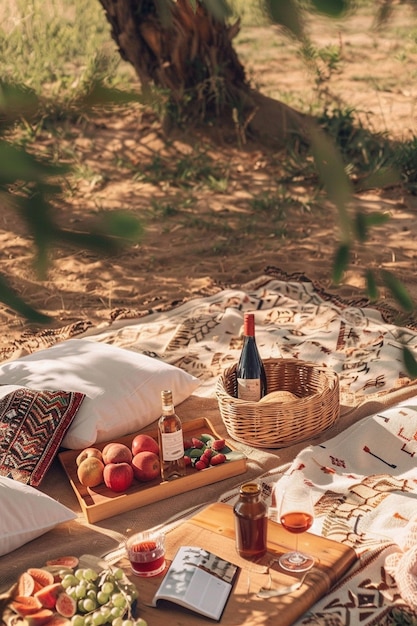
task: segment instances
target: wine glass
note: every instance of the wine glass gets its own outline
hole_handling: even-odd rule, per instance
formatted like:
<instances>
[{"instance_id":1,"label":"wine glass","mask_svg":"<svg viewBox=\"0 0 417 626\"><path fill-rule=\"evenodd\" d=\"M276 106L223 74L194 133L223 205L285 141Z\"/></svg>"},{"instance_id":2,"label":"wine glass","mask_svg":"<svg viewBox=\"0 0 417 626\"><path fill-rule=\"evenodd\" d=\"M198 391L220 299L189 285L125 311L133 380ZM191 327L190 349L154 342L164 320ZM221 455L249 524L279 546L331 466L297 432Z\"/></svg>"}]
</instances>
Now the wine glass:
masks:
<instances>
[{"instance_id":1,"label":"wine glass","mask_svg":"<svg viewBox=\"0 0 417 626\"><path fill-rule=\"evenodd\" d=\"M282 494L279 512L280 523L289 532L295 534L295 550L291 552L283 554L279 559L280 566L285 570L297 573L306 571L314 565L314 558L310 555L302 553L298 549L298 535L306 531L312 526L314 518L314 509L311 495L311 491L307 485L298 481L295 485L288 485Z\"/></svg>"}]
</instances>

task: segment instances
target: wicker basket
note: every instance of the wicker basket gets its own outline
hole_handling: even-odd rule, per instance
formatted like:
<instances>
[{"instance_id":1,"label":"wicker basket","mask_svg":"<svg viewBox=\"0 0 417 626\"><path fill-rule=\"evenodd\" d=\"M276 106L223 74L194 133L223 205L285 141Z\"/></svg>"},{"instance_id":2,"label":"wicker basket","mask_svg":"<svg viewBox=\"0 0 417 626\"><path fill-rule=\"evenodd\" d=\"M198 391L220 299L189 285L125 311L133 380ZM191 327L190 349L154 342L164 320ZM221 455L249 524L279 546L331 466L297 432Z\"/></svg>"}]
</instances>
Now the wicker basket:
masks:
<instances>
[{"instance_id":1,"label":"wicker basket","mask_svg":"<svg viewBox=\"0 0 417 626\"><path fill-rule=\"evenodd\" d=\"M337 374L330 368L320 367L315 364L294 359L266 359L264 363L267 379L268 393L280 390L289 391L298 398L284 403L275 401L265 402L252 402L236 399L237 386L236 373L237 363L226 369L217 382L216 391L220 412L228 433L235 440L255 447L270 448L286 447L305 440L322 432L334 424L340 414L339 382Z\"/></svg>"}]
</instances>

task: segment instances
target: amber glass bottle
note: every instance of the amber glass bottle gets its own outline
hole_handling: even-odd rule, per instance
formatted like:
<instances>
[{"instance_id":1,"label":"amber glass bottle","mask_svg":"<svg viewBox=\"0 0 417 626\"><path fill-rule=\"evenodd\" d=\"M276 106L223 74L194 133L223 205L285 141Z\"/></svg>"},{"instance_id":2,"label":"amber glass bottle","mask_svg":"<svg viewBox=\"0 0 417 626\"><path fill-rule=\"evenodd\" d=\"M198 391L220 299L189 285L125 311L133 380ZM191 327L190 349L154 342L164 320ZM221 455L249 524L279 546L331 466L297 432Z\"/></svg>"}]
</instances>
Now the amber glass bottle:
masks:
<instances>
[{"instance_id":1,"label":"amber glass bottle","mask_svg":"<svg viewBox=\"0 0 417 626\"><path fill-rule=\"evenodd\" d=\"M185 476L186 470L184 456L184 449L182 425L179 416L176 414L171 391L165 390L161 392L162 408L162 413L158 423L158 437L160 450L161 470L161 475L162 479L167 481Z\"/></svg>"},{"instance_id":2,"label":"amber glass bottle","mask_svg":"<svg viewBox=\"0 0 417 626\"><path fill-rule=\"evenodd\" d=\"M239 494L239 499L234 506L236 549L241 557L252 560L262 556L267 552L267 526L268 520L267 507L261 498L261 493L260 486L255 483L248 483L241 486Z\"/></svg>"}]
</instances>

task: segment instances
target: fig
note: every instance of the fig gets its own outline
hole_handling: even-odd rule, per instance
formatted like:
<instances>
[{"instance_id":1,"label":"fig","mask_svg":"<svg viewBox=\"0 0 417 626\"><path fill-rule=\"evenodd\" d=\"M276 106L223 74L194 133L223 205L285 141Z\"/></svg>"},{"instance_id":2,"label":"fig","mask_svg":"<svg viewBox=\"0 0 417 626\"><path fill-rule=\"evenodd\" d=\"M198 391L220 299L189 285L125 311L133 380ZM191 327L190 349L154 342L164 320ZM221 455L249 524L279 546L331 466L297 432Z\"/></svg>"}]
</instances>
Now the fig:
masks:
<instances>
[{"instance_id":1,"label":"fig","mask_svg":"<svg viewBox=\"0 0 417 626\"><path fill-rule=\"evenodd\" d=\"M20 616L24 617L32 613L35 613L42 609L42 605L38 599L33 596L16 596L11 604L11 608Z\"/></svg>"},{"instance_id":2,"label":"fig","mask_svg":"<svg viewBox=\"0 0 417 626\"><path fill-rule=\"evenodd\" d=\"M42 588L34 594L34 597L38 599L41 603L44 608L51 609L55 608L56 601L59 594L63 589L61 583L57 582L58 583L53 583Z\"/></svg>"},{"instance_id":3,"label":"fig","mask_svg":"<svg viewBox=\"0 0 417 626\"><path fill-rule=\"evenodd\" d=\"M51 584L54 582L54 578L51 572L49 572L45 569L32 567L27 569L27 573L29 573L37 584L39 589ZM35 586L36 588L36 583Z\"/></svg>"},{"instance_id":4,"label":"fig","mask_svg":"<svg viewBox=\"0 0 417 626\"><path fill-rule=\"evenodd\" d=\"M28 626L42 626L48 622L53 617L54 613L50 609L44 608L35 613L25 616L25 621Z\"/></svg>"},{"instance_id":5,"label":"fig","mask_svg":"<svg viewBox=\"0 0 417 626\"><path fill-rule=\"evenodd\" d=\"M17 585L17 595L24 596L30 596L33 594L35 586L35 582L31 575L27 572L23 572L19 577Z\"/></svg>"},{"instance_id":6,"label":"fig","mask_svg":"<svg viewBox=\"0 0 417 626\"><path fill-rule=\"evenodd\" d=\"M61 592L58 596L56 600L55 608L58 613L62 616L68 618L72 617L76 612L77 608L77 604L75 600L65 592Z\"/></svg>"},{"instance_id":7,"label":"fig","mask_svg":"<svg viewBox=\"0 0 417 626\"><path fill-rule=\"evenodd\" d=\"M69 568L74 569L79 565L79 560L77 556L67 555L69 556L64 556L47 561L46 564L48 566L62 566L62 568Z\"/></svg>"},{"instance_id":8,"label":"fig","mask_svg":"<svg viewBox=\"0 0 417 626\"><path fill-rule=\"evenodd\" d=\"M47 626L71 626L71 620L63 616L56 613L48 620Z\"/></svg>"}]
</instances>

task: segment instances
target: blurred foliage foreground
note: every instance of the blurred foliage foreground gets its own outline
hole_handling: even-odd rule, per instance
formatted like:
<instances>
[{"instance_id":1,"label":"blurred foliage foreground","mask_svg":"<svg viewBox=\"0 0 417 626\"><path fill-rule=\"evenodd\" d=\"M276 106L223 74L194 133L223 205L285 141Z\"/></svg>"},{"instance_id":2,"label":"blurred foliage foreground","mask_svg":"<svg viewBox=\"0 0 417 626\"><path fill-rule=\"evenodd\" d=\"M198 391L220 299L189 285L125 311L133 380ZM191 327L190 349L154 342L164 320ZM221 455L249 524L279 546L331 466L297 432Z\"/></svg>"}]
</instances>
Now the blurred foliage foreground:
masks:
<instances>
[{"instance_id":1,"label":"blurred foliage foreground","mask_svg":"<svg viewBox=\"0 0 417 626\"><path fill-rule=\"evenodd\" d=\"M44 107L33 90L4 79L0 84L0 187L1 205L15 212L17 217L24 221L33 240L35 267L40 277L45 276L51 246L65 244L109 254L132 241L137 241L142 233L142 225L127 212L114 212L103 214L100 222L95 229L75 230L59 227L54 217L56 209L54 202L61 195L63 182L69 171L65 166L44 158L9 140L9 130L19 123L28 123L41 115ZM361 189L380 187L390 184L406 183L413 194L417 181L417 139L395 146L382 137L370 139L371 134L355 128L349 113L335 109L331 112L326 108L324 114L311 123L308 153L313 159L314 175L326 192L329 199L338 210L341 227L340 243L333 259L329 259L333 281L338 285L349 265L355 246L366 244L371 229L387 221L390 216L380 213L366 214L357 209L354 202L355 184L347 163L353 154L363 155L370 146L379 155L370 159L367 153L366 176L361 178ZM308 2L265 0L265 8L271 21L281 25L306 48L306 44L301 11L310 8L333 17L341 18L352 5L349 0L328 2L324 0ZM140 101L140 94L103 87L102 76L91 76L91 83L69 106L80 111L91 110L98 106ZM377 301L381 285L390 292L404 315L414 314L415 306L405 287L390 271L369 269L366 273L366 292L371 301ZM0 301L30 321L39 324L48 322L50 317L33 309L11 286L8 277L0 274ZM417 377L417 363L413 355L404 347L405 363L410 374ZM221 14L226 4L218 0L206 5ZM354 165L359 169L366 164L364 158ZM387 7L392 3L384 1L383 6Z\"/></svg>"}]
</instances>

